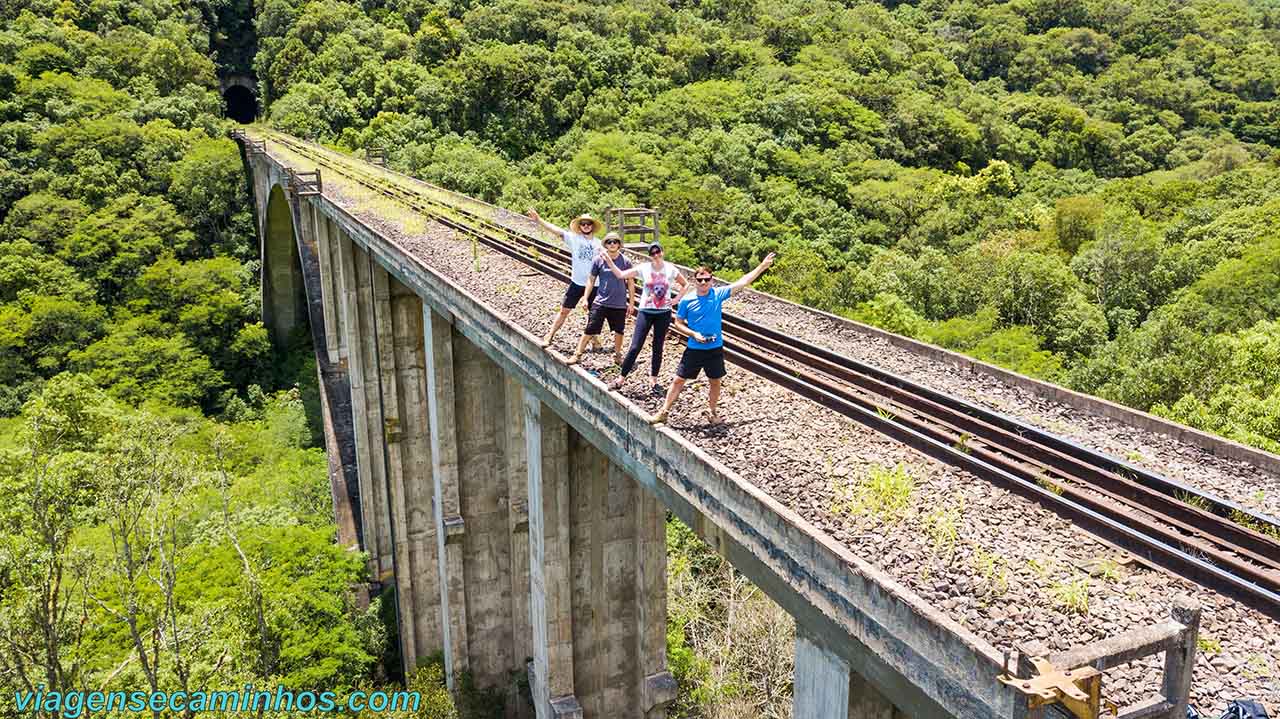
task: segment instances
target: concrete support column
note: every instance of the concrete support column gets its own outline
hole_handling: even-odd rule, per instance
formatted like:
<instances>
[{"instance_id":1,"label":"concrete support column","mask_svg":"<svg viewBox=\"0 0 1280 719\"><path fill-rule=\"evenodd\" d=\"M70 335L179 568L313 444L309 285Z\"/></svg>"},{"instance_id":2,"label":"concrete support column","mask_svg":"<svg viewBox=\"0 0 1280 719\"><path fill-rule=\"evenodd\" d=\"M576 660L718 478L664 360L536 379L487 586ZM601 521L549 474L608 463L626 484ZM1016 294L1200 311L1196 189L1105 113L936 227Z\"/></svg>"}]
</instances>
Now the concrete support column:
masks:
<instances>
[{"instance_id":1,"label":"concrete support column","mask_svg":"<svg viewBox=\"0 0 1280 719\"><path fill-rule=\"evenodd\" d=\"M370 408L367 368L366 330L370 333L368 302L361 299L369 295L361 290L359 266L368 267L365 255L349 237L343 236L336 241L337 247L343 335L339 354L345 354L350 385L357 480L359 488L364 547L370 558L371 572L379 581L389 577L391 567L386 554L389 544L389 533L386 526L380 467L382 458L380 442L371 437L370 427L380 425L380 420L374 421L377 401Z\"/></svg>"},{"instance_id":2,"label":"concrete support column","mask_svg":"<svg viewBox=\"0 0 1280 719\"><path fill-rule=\"evenodd\" d=\"M320 284L325 331L325 349L330 363L336 364L338 360L338 339L341 334L340 320L337 308L335 279L337 274L334 267L334 255L332 250L334 230L331 223L315 203L307 203L307 207L311 214L316 241L316 253L320 268Z\"/></svg>"},{"instance_id":3,"label":"concrete support column","mask_svg":"<svg viewBox=\"0 0 1280 719\"><path fill-rule=\"evenodd\" d=\"M868 682L842 657L834 653L818 639L797 626L793 691L793 719L905 719L905 715L898 710L872 685Z\"/></svg>"},{"instance_id":4,"label":"concrete support column","mask_svg":"<svg viewBox=\"0 0 1280 719\"><path fill-rule=\"evenodd\" d=\"M657 497L642 489L638 489L635 508L636 532L635 555L636 627L635 640L640 672L636 678L640 681L638 696L644 719L665 719L667 707L676 699L676 681L667 668L666 645L667 612L666 575L667 548L666 543L666 511Z\"/></svg>"},{"instance_id":5,"label":"concrete support column","mask_svg":"<svg viewBox=\"0 0 1280 719\"><path fill-rule=\"evenodd\" d=\"M506 406L504 373L482 349L455 332L453 346L454 395L459 507L465 530L461 538L465 584L466 636L469 672L478 686L503 687L523 659L512 654L510 547L506 437Z\"/></svg>"},{"instance_id":6,"label":"concrete support column","mask_svg":"<svg viewBox=\"0 0 1280 719\"><path fill-rule=\"evenodd\" d=\"M793 719L847 719L851 716L862 718L860 714L850 715L850 668L847 662L798 628L795 646L795 660L793 690Z\"/></svg>"},{"instance_id":7,"label":"concrete support column","mask_svg":"<svg viewBox=\"0 0 1280 719\"><path fill-rule=\"evenodd\" d=\"M504 378L506 439L505 437L509 542L510 616L511 620L512 658L518 667L524 667L533 656L530 611L528 477L527 444L525 432L524 393L519 381L508 375ZM512 686L507 701L509 719L523 715L517 710L524 702Z\"/></svg>"},{"instance_id":8,"label":"concrete support column","mask_svg":"<svg viewBox=\"0 0 1280 719\"><path fill-rule=\"evenodd\" d=\"M430 431L433 520L435 531L441 633L447 684L451 690L455 687L456 675L468 668L466 605L466 587L463 566L463 537L465 529L460 509L458 452L456 438L456 430L452 328L448 320L423 305L423 343L426 365L428 420Z\"/></svg>"},{"instance_id":9,"label":"concrete support column","mask_svg":"<svg viewBox=\"0 0 1280 719\"><path fill-rule=\"evenodd\" d=\"M567 571L568 556L567 527L568 523L567 490L568 481L567 426L531 394L523 393L528 484L528 512L532 662L530 673L530 687L537 719L583 718L583 710L573 692L573 635Z\"/></svg>"},{"instance_id":10,"label":"concrete support column","mask_svg":"<svg viewBox=\"0 0 1280 719\"><path fill-rule=\"evenodd\" d=\"M385 470L386 513L389 517L392 545L392 563L399 613L400 645L404 666L407 671L417 665L413 579L410 567L408 542L403 530L407 524L405 501L404 452L402 445L404 430L402 419L390 293L390 281L386 270L369 258L368 267L372 296L373 364L377 373L376 387L378 404L382 417L382 447Z\"/></svg>"},{"instance_id":11,"label":"concrete support column","mask_svg":"<svg viewBox=\"0 0 1280 719\"><path fill-rule=\"evenodd\" d=\"M640 485L579 434L570 431L569 446L571 480L570 529L573 611L574 689L587 717L663 717L667 705L675 698L675 684L665 665L665 513Z\"/></svg>"},{"instance_id":12,"label":"concrete support column","mask_svg":"<svg viewBox=\"0 0 1280 719\"><path fill-rule=\"evenodd\" d=\"M428 656L440 651L443 646L441 623L437 531L431 506L433 495L433 454L431 448L422 302L411 290L379 269L375 269L375 292L379 284L378 275L384 275L389 297L387 305L393 351L382 362L384 373L394 384L383 384L384 406L389 407L385 424L390 461L391 495L399 534L397 550L397 585L400 589L402 630L411 646L404 649L405 665L411 669ZM381 319L384 311L379 311L379 333L383 334Z\"/></svg>"},{"instance_id":13,"label":"concrete support column","mask_svg":"<svg viewBox=\"0 0 1280 719\"><path fill-rule=\"evenodd\" d=\"M354 274L356 282L356 316L358 333L353 344L353 352L360 353L364 413L356 414L356 422L364 421L368 449L369 503L377 535L376 576L380 582L390 582L394 575L393 542L387 489L385 437L379 385L380 380L372 274L369 255L353 243L354 261Z\"/></svg>"}]
</instances>

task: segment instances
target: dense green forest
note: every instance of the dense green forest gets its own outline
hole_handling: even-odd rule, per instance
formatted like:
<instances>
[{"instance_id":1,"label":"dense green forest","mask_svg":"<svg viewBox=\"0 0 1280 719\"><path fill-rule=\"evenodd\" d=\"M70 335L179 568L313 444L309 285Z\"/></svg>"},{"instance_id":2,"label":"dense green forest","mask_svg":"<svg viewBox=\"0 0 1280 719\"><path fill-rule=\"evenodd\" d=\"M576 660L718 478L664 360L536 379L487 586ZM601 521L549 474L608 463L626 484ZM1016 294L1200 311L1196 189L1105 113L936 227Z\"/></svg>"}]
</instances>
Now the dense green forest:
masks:
<instances>
[{"instance_id":1,"label":"dense green forest","mask_svg":"<svg viewBox=\"0 0 1280 719\"><path fill-rule=\"evenodd\" d=\"M217 7L174 1L36 2L4 2L0 15L0 408L0 547L0 713L9 715L15 690L234 688L246 683L344 691L382 681L378 667L389 644L379 601L360 608L352 589L367 579L364 559L336 545L324 452L315 445L307 404L314 393L314 367L300 354L276 362L259 317L257 246L239 152L226 137L212 48Z\"/></svg>"},{"instance_id":2,"label":"dense green forest","mask_svg":"<svg viewBox=\"0 0 1280 719\"><path fill-rule=\"evenodd\" d=\"M259 12L257 68L270 123L344 148L384 147L398 168L516 209L535 203L551 216L641 203L660 209L675 258L741 271L769 250L783 257L761 288L1273 450L1280 449L1280 130L1280 6L1259 0L1060 0L865 2L819 0L591 2L390 0L386 2L268 0Z\"/></svg>"},{"instance_id":3,"label":"dense green forest","mask_svg":"<svg viewBox=\"0 0 1280 719\"><path fill-rule=\"evenodd\" d=\"M218 72L255 73L268 123L344 149L386 148L395 167L515 209L535 203L549 218L637 203L661 209L670 257L740 271L770 249L782 254L761 288L1267 448L1280 447L1280 6L1269 0L610 1L474 0L8 0L0 8L0 493L0 688L274 683L344 689L384 681L378 661L389 649L378 603L362 611L347 588L367 579L362 561L334 546L324 462L314 427L314 370L304 351L274 354L260 321L257 250L244 178L218 93ZM680 716L785 715L787 621L677 525L672 527L670 657L682 684ZM726 616L746 617L756 654L747 657L723 632ZM438 670L415 685L437 692Z\"/></svg>"}]
</instances>

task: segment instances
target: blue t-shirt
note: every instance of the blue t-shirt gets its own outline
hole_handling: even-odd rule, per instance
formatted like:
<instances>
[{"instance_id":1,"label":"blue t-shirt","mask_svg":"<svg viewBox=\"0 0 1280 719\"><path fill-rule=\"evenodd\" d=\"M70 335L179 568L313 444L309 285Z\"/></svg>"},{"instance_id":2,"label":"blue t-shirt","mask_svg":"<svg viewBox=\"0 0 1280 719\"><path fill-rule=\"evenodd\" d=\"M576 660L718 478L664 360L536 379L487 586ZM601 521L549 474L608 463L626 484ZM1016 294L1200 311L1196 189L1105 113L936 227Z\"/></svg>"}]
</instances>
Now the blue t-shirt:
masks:
<instances>
[{"instance_id":1,"label":"blue t-shirt","mask_svg":"<svg viewBox=\"0 0 1280 719\"><path fill-rule=\"evenodd\" d=\"M614 276L604 259L595 259L591 269L591 274L596 276L596 294L595 305L610 308L626 308L631 280L621 280ZM615 266L621 271L631 270L631 263L624 255L620 254L614 260Z\"/></svg>"},{"instance_id":2,"label":"blue t-shirt","mask_svg":"<svg viewBox=\"0 0 1280 719\"><path fill-rule=\"evenodd\" d=\"M705 296L700 296L695 293L691 294L680 300L677 309L677 317L683 319L691 330L703 336L714 335L713 341L708 343L699 343L692 338L688 338L688 347L692 349L715 349L723 346L721 304L731 296L731 286L712 287Z\"/></svg>"}]
</instances>

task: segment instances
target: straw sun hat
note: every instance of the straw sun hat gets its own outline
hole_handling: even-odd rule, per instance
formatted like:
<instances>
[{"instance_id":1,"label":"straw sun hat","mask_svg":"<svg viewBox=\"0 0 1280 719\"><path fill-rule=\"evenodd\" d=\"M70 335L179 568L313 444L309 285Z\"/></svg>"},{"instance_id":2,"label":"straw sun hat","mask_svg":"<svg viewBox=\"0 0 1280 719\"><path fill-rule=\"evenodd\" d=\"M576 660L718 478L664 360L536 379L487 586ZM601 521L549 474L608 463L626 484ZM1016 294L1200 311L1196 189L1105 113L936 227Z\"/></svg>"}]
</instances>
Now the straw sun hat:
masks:
<instances>
[{"instance_id":1,"label":"straw sun hat","mask_svg":"<svg viewBox=\"0 0 1280 719\"><path fill-rule=\"evenodd\" d=\"M569 229L576 234L584 234L581 229L581 223L585 221L593 222L593 230L591 234L596 234L601 227L601 222L588 214L584 214L572 220L569 224Z\"/></svg>"}]
</instances>

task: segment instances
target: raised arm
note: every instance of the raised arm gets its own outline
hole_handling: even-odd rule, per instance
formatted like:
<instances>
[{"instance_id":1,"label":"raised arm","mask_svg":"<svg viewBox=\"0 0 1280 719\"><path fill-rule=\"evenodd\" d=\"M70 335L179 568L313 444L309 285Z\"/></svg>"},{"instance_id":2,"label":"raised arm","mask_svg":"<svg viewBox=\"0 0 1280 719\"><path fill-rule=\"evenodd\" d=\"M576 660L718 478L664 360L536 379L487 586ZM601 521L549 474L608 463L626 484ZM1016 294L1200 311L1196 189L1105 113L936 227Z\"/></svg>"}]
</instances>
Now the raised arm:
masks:
<instances>
[{"instance_id":1,"label":"raised arm","mask_svg":"<svg viewBox=\"0 0 1280 719\"><path fill-rule=\"evenodd\" d=\"M564 235L565 230L560 227L542 219L535 209L529 208L526 215L537 222L545 231L560 236Z\"/></svg>"},{"instance_id":2,"label":"raised arm","mask_svg":"<svg viewBox=\"0 0 1280 719\"><path fill-rule=\"evenodd\" d=\"M737 280L731 283L730 287L733 292L737 292L748 287L773 263L776 257L775 253L769 253L759 265L751 271Z\"/></svg>"}]
</instances>

